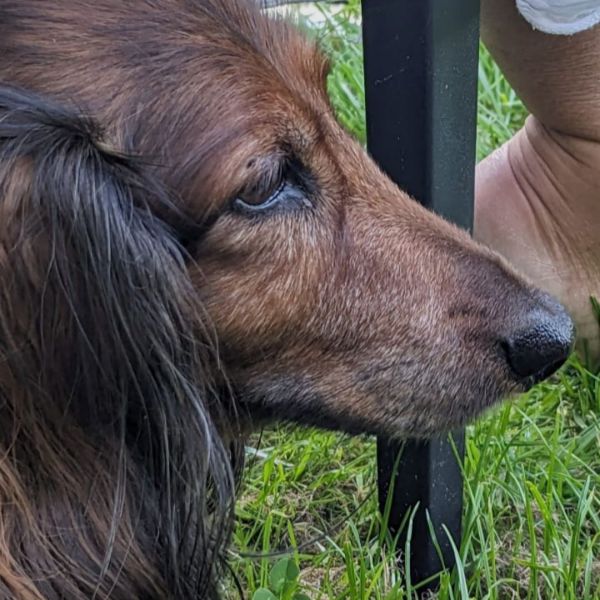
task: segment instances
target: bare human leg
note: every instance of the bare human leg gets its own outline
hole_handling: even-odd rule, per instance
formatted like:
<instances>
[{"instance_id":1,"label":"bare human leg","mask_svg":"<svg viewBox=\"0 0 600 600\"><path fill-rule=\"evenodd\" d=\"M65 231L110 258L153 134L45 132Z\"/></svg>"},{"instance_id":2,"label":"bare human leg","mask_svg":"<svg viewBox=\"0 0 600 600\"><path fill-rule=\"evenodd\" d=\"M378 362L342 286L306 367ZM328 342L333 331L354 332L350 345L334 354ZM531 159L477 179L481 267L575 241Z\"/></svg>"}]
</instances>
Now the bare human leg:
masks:
<instances>
[{"instance_id":1,"label":"bare human leg","mask_svg":"<svg viewBox=\"0 0 600 600\"><path fill-rule=\"evenodd\" d=\"M593 364L600 360L600 328L592 310L590 296L600 297L600 26L571 36L548 35L534 30L518 13L514 0L482 0L482 35L485 43L509 80L532 114L524 128L500 149L478 165L476 181L475 237L500 252L535 283L560 299L574 316L578 330L578 347Z\"/></svg>"}]
</instances>

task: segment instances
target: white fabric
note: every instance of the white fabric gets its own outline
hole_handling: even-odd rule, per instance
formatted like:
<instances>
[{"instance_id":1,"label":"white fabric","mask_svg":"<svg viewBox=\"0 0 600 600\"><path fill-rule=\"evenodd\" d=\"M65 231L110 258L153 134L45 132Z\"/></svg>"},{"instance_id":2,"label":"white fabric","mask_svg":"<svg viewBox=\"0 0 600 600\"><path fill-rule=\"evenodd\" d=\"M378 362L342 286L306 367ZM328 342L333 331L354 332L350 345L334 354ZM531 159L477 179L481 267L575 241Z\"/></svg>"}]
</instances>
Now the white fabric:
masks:
<instances>
[{"instance_id":1,"label":"white fabric","mask_svg":"<svg viewBox=\"0 0 600 600\"><path fill-rule=\"evenodd\" d=\"M600 23L600 0L516 0L518 9L524 18L536 29L549 34L570 35L586 30Z\"/></svg>"}]
</instances>

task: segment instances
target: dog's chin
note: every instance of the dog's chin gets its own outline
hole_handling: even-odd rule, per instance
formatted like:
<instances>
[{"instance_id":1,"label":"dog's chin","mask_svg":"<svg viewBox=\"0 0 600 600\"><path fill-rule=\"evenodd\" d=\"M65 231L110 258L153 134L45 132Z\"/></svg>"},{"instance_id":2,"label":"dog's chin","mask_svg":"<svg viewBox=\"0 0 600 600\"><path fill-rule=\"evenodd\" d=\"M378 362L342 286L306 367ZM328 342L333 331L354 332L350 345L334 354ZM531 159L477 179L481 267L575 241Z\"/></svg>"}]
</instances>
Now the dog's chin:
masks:
<instances>
[{"instance_id":1,"label":"dog's chin","mask_svg":"<svg viewBox=\"0 0 600 600\"><path fill-rule=\"evenodd\" d=\"M407 438L426 439L442 436L448 432L464 427L501 402L525 391L526 387L511 380L496 381L484 380L477 385L455 385L451 391L435 386L417 389L410 393L389 387L386 392L377 396L364 394L364 390L348 387L333 391L329 388L326 394L305 377L288 375L273 377L264 376L248 385L239 386L236 394L245 414L245 420L249 428L257 428L270 423L288 422L343 432L352 435L372 435L401 440Z\"/></svg>"},{"instance_id":2,"label":"dog's chin","mask_svg":"<svg viewBox=\"0 0 600 600\"><path fill-rule=\"evenodd\" d=\"M420 440L426 440L443 437L451 432L462 429L488 414L504 402L512 400L520 393L515 391L511 393L505 393L481 399L478 407L468 411L453 411L451 408L447 410L440 409L439 414L426 416L410 422L402 419L375 424L371 433L388 439L401 441L409 438Z\"/></svg>"}]
</instances>

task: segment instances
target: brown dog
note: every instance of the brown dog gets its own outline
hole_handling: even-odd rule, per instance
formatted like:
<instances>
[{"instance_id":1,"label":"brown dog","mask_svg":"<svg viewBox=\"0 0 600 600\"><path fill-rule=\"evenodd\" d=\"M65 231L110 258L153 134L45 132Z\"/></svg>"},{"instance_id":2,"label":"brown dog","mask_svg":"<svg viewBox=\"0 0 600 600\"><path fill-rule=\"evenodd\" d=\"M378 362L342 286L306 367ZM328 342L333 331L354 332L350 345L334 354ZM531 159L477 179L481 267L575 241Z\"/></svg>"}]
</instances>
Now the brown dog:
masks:
<instances>
[{"instance_id":1,"label":"brown dog","mask_svg":"<svg viewBox=\"0 0 600 600\"><path fill-rule=\"evenodd\" d=\"M231 528L236 448L241 432L257 422L284 419L359 432L425 436L463 423L500 399L553 372L566 359L572 339L572 322L557 303L531 288L498 257L424 209L398 190L336 122L324 90L328 63L316 48L284 22L270 21L241 0L0 0L0 320L0 499L0 597L24 600L217 598L220 558Z\"/></svg>"}]
</instances>

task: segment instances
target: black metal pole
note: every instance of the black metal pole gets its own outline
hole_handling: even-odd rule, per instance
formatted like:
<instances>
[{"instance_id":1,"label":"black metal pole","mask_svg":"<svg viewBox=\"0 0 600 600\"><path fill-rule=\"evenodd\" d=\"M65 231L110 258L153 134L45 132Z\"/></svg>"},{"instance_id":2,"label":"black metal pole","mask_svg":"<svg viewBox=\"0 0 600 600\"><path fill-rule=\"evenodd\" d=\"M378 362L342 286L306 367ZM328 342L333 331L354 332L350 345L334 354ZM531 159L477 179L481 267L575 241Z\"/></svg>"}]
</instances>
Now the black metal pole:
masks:
<instances>
[{"instance_id":1,"label":"black metal pole","mask_svg":"<svg viewBox=\"0 0 600 600\"><path fill-rule=\"evenodd\" d=\"M371 154L397 183L426 206L468 230L472 226L475 155L479 24L479 0L363 0L363 26L368 146ZM392 472L401 446L383 439L378 440L378 466L380 505L383 510L389 491L393 493L389 526L396 533L406 514L419 502L419 509L414 517L410 561L410 575L413 583L432 577L445 566L450 569L454 564L452 548L442 525L446 526L458 548L461 539L462 476L450 443L444 438L427 442L407 441L400 457L395 479ZM461 456L464 449L464 432L455 432L453 438ZM441 552L440 558L430 534L426 510L430 517ZM401 534L400 549L405 549Z\"/></svg>"}]
</instances>

